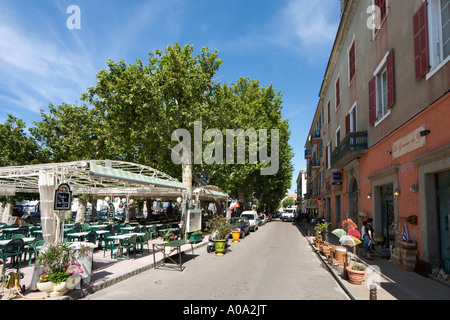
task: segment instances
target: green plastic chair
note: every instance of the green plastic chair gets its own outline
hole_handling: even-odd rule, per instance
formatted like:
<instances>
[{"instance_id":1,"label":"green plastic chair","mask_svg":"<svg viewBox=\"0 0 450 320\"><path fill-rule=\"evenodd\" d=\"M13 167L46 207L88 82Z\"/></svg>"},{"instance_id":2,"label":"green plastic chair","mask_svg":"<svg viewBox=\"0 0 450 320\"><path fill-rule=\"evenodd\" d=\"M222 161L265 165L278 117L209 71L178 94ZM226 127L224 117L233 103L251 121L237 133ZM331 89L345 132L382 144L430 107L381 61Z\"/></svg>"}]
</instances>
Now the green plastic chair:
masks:
<instances>
[{"instance_id":1,"label":"green plastic chair","mask_svg":"<svg viewBox=\"0 0 450 320\"><path fill-rule=\"evenodd\" d=\"M17 270L18 273L21 267L21 259L22 251L24 247L24 241L21 239L15 239L8 242L1 251L1 253L2 261L6 261L7 258L11 258L11 264L12 268L16 263L18 265ZM2 282L6 281L5 280L5 272L6 266L4 266L3 269L2 278Z\"/></svg>"},{"instance_id":2,"label":"green plastic chair","mask_svg":"<svg viewBox=\"0 0 450 320\"><path fill-rule=\"evenodd\" d=\"M83 223L81 226L82 232L85 232L90 231L91 226L87 223Z\"/></svg>"},{"instance_id":3,"label":"green plastic chair","mask_svg":"<svg viewBox=\"0 0 450 320\"><path fill-rule=\"evenodd\" d=\"M69 229L65 231L64 232L64 237L65 241L69 241L67 242L73 241L76 239L72 237L69 238L69 234L77 233L79 231L75 229Z\"/></svg>"},{"instance_id":4,"label":"green plastic chair","mask_svg":"<svg viewBox=\"0 0 450 320\"><path fill-rule=\"evenodd\" d=\"M141 253L143 256L144 252L144 245L146 244L148 248L149 253L150 253L150 249L149 242L151 236L149 232L148 232L143 236L138 238L138 242L140 245L141 249Z\"/></svg>"},{"instance_id":5,"label":"green plastic chair","mask_svg":"<svg viewBox=\"0 0 450 320\"><path fill-rule=\"evenodd\" d=\"M33 253L34 255L34 259L36 259L41 249L45 242L43 239L36 239L27 246L24 247L25 257L26 259L26 253L28 253L29 257L28 264L30 267L32 259L32 257Z\"/></svg>"},{"instance_id":6,"label":"green plastic chair","mask_svg":"<svg viewBox=\"0 0 450 320\"><path fill-rule=\"evenodd\" d=\"M95 244L98 239L97 234L95 231L91 231L85 236L85 240L88 242L93 243Z\"/></svg>"},{"instance_id":7,"label":"green plastic chair","mask_svg":"<svg viewBox=\"0 0 450 320\"><path fill-rule=\"evenodd\" d=\"M109 232L108 232L104 234L103 235L103 239L102 237L99 241L102 243L104 255L103 257L105 257L105 254L108 249L110 249L111 253L111 258L113 258L113 252L116 245L115 239L109 239L113 234Z\"/></svg>"},{"instance_id":8,"label":"green plastic chair","mask_svg":"<svg viewBox=\"0 0 450 320\"><path fill-rule=\"evenodd\" d=\"M17 239L21 239L27 237L23 234L19 233L15 234L14 233L11 237L11 240Z\"/></svg>"},{"instance_id":9,"label":"green plastic chair","mask_svg":"<svg viewBox=\"0 0 450 320\"><path fill-rule=\"evenodd\" d=\"M129 255L130 249L133 249L134 257L135 258L136 253L137 239L137 235L134 235L130 237L131 238L121 240L118 247L118 252L119 256L122 256L123 254L123 249L125 249L127 253L127 260L129 260Z\"/></svg>"}]
</instances>

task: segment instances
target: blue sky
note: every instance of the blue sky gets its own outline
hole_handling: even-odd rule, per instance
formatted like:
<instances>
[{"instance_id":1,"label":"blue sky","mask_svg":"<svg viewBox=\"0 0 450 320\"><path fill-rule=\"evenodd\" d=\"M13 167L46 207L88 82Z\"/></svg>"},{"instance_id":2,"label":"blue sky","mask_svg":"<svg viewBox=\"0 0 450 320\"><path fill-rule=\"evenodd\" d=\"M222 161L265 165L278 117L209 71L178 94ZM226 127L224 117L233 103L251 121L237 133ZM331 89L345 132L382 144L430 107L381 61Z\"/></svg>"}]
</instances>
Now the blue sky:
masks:
<instances>
[{"instance_id":1,"label":"blue sky","mask_svg":"<svg viewBox=\"0 0 450 320\"><path fill-rule=\"evenodd\" d=\"M95 84L95 74L106 67L106 61L124 59L128 64L140 59L146 64L148 53L158 49L162 50L175 42L193 45L197 52L202 47L219 50L219 57L224 61L217 75L222 82L234 82L240 76L261 81L261 85L273 85L283 96L283 118L289 119L291 131L291 144L294 149L294 179L289 193L295 193L295 180L300 170L305 167L304 147L308 132L318 101L318 95L340 18L339 1L335 0L134 0L89 0L85 1L67 0L0 0L0 123L4 122L9 113L23 120L29 126L40 120L39 109L47 110L48 104L76 103L87 88ZM68 29L67 22L73 13L67 13L67 8L72 5L79 6L81 15L81 29Z\"/></svg>"}]
</instances>

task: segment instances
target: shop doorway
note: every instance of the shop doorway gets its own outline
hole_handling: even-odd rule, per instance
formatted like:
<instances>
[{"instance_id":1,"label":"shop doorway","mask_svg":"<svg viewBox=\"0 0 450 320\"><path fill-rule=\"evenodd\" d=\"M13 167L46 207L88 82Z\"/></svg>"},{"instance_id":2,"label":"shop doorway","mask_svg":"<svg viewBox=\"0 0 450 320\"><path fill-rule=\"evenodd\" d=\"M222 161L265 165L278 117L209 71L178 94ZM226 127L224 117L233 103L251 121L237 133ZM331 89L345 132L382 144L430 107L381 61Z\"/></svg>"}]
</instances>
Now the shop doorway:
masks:
<instances>
[{"instance_id":1,"label":"shop doorway","mask_svg":"<svg viewBox=\"0 0 450 320\"><path fill-rule=\"evenodd\" d=\"M337 226L342 220L341 203L341 197L342 196L338 195L336 196L335 197L335 220Z\"/></svg>"},{"instance_id":2,"label":"shop doorway","mask_svg":"<svg viewBox=\"0 0 450 320\"><path fill-rule=\"evenodd\" d=\"M359 214L359 194L357 180L355 179L354 178L351 184L350 192L348 194L349 203L349 207L348 218L351 218L355 223L359 225L359 218L358 220Z\"/></svg>"},{"instance_id":3,"label":"shop doorway","mask_svg":"<svg viewBox=\"0 0 450 320\"><path fill-rule=\"evenodd\" d=\"M389 233L389 228L395 220L394 204L393 185L389 184L381 187L381 228L380 232L384 239L384 245L386 248L389 244L389 239L395 240L395 235Z\"/></svg>"},{"instance_id":4,"label":"shop doorway","mask_svg":"<svg viewBox=\"0 0 450 320\"><path fill-rule=\"evenodd\" d=\"M445 172L439 173L437 175L437 189L436 194L437 198L438 226L437 230L439 231L440 249L441 260L443 265L442 266L448 273L450 268L449 264L450 258L450 245L449 226L450 204L450 170Z\"/></svg>"}]
</instances>

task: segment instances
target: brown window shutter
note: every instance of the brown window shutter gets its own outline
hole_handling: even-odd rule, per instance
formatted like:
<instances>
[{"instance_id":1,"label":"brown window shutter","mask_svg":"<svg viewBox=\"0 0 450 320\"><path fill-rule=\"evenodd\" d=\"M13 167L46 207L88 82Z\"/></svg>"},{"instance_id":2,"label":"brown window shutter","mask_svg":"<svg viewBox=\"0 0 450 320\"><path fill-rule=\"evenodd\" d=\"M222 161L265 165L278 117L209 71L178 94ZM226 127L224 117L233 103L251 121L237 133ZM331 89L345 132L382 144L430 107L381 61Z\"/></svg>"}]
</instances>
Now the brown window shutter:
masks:
<instances>
[{"instance_id":1,"label":"brown window shutter","mask_svg":"<svg viewBox=\"0 0 450 320\"><path fill-rule=\"evenodd\" d=\"M428 28L427 1L424 1L422 5L419 9L414 15L413 20L414 49L415 63L415 78L416 82L420 80L428 73L430 68L429 63L429 51Z\"/></svg>"},{"instance_id":2,"label":"brown window shutter","mask_svg":"<svg viewBox=\"0 0 450 320\"><path fill-rule=\"evenodd\" d=\"M374 125L376 120L376 79L374 76L369 82L369 119L370 125Z\"/></svg>"},{"instance_id":3,"label":"brown window shutter","mask_svg":"<svg viewBox=\"0 0 450 320\"><path fill-rule=\"evenodd\" d=\"M391 49L387 58L387 84L388 104L388 108L392 108L395 103L395 87L394 66L394 49Z\"/></svg>"},{"instance_id":4,"label":"brown window shutter","mask_svg":"<svg viewBox=\"0 0 450 320\"><path fill-rule=\"evenodd\" d=\"M346 129L346 135L347 135L351 132L350 127L350 114L347 114L346 118L345 119L346 127L345 131Z\"/></svg>"}]
</instances>

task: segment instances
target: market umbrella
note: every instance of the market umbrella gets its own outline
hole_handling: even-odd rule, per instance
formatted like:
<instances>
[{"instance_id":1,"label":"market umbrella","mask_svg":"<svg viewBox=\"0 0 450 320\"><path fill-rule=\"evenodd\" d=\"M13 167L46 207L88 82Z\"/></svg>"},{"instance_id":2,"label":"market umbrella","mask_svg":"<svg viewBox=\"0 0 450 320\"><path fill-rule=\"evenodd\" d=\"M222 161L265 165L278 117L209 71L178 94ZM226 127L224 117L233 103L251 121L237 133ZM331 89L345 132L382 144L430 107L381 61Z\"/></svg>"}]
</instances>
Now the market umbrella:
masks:
<instances>
[{"instance_id":1,"label":"market umbrella","mask_svg":"<svg viewBox=\"0 0 450 320\"><path fill-rule=\"evenodd\" d=\"M331 232L331 233L338 237L338 238L342 238L340 237L347 235L347 232L345 230L341 229L336 229Z\"/></svg>"},{"instance_id":2,"label":"market umbrella","mask_svg":"<svg viewBox=\"0 0 450 320\"><path fill-rule=\"evenodd\" d=\"M353 222L354 221L350 218L347 219L342 221L342 228L346 230L353 229L355 229L359 227Z\"/></svg>"},{"instance_id":3,"label":"market umbrella","mask_svg":"<svg viewBox=\"0 0 450 320\"><path fill-rule=\"evenodd\" d=\"M358 244L357 242L361 243L362 242L358 240L360 239L356 239L356 238L349 235L343 235L339 240L342 245L347 246L356 246Z\"/></svg>"},{"instance_id":4,"label":"market umbrella","mask_svg":"<svg viewBox=\"0 0 450 320\"><path fill-rule=\"evenodd\" d=\"M353 229L349 231L348 234L348 235L353 236L358 239L362 238L361 237L361 235L359 231L355 229Z\"/></svg>"}]
</instances>

